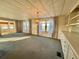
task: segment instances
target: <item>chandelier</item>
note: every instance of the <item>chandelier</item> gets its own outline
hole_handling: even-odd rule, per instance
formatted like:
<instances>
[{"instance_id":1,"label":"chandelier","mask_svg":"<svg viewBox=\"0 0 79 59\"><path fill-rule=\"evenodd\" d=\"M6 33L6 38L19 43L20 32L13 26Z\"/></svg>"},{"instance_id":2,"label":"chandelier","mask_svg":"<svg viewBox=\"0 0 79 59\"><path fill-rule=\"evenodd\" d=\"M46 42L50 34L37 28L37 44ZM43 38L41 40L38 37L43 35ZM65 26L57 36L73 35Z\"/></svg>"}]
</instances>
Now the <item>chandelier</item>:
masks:
<instances>
[{"instance_id":1,"label":"chandelier","mask_svg":"<svg viewBox=\"0 0 79 59\"><path fill-rule=\"evenodd\" d=\"M39 22L39 12L36 12L37 16L37 18L35 18L35 23L38 24Z\"/></svg>"}]
</instances>

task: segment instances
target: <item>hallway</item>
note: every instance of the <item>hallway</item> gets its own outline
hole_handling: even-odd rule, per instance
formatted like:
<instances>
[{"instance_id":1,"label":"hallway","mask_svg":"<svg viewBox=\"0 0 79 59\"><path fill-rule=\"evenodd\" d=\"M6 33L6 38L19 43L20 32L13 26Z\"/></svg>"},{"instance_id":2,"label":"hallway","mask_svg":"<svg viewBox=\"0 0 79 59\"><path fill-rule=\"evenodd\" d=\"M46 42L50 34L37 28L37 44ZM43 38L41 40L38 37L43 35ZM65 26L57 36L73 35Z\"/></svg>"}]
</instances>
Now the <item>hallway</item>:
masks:
<instances>
[{"instance_id":1,"label":"hallway","mask_svg":"<svg viewBox=\"0 0 79 59\"><path fill-rule=\"evenodd\" d=\"M0 48L2 44L2 46L4 51L9 53L4 54L4 56L0 58L1 59L63 59L63 57L61 57L57 56L57 51L62 53L60 42L61 41L56 40L52 39L54 40L48 38L35 36L31 36L30 38L16 41L12 42L0 43Z\"/></svg>"}]
</instances>

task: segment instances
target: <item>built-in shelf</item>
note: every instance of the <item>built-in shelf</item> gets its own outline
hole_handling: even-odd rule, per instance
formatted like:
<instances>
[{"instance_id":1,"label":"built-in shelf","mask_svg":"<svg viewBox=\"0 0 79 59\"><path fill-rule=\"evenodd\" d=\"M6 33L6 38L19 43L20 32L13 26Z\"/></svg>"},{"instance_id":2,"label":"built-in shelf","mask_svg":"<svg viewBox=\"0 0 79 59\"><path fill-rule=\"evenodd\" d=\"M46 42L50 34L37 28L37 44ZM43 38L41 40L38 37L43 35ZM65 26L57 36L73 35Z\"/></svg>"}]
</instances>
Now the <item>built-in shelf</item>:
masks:
<instances>
[{"instance_id":1,"label":"built-in shelf","mask_svg":"<svg viewBox=\"0 0 79 59\"><path fill-rule=\"evenodd\" d=\"M79 26L79 2L77 6L76 4L75 10L74 8L73 11L68 15L66 19L67 19L66 26L69 32L78 32ZM77 29L77 30L76 31L76 29Z\"/></svg>"},{"instance_id":2,"label":"built-in shelf","mask_svg":"<svg viewBox=\"0 0 79 59\"><path fill-rule=\"evenodd\" d=\"M79 3L74 10L69 14L68 20L68 24L65 26L77 25L79 25ZM72 16L74 17L71 17Z\"/></svg>"},{"instance_id":3,"label":"built-in shelf","mask_svg":"<svg viewBox=\"0 0 79 59\"><path fill-rule=\"evenodd\" d=\"M69 24L65 25L68 26L69 26Z\"/></svg>"},{"instance_id":4,"label":"built-in shelf","mask_svg":"<svg viewBox=\"0 0 79 59\"><path fill-rule=\"evenodd\" d=\"M71 23L73 24L68 24L71 25L79 25L79 23Z\"/></svg>"},{"instance_id":5,"label":"built-in shelf","mask_svg":"<svg viewBox=\"0 0 79 59\"><path fill-rule=\"evenodd\" d=\"M77 14L77 15L71 18L71 20L75 19L75 18L79 17L79 14Z\"/></svg>"},{"instance_id":6,"label":"built-in shelf","mask_svg":"<svg viewBox=\"0 0 79 59\"><path fill-rule=\"evenodd\" d=\"M65 25L67 26L76 25L79 25L79 23L74 23L70 24Z\"/></svg>"}]
</instances>

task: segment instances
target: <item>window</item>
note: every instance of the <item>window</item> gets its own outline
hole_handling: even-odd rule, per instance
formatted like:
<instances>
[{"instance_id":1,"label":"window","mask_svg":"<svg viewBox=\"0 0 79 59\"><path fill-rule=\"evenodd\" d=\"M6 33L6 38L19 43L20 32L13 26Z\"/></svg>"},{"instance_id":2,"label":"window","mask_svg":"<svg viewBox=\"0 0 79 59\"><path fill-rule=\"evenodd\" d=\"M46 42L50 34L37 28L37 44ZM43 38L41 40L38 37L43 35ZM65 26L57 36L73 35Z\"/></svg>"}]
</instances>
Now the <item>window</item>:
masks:
<instances>
[{"instance_id":1,"label":"window","mask_svg":"<svg viewBox=\"0 0 79 59\"><path fill-rule=\"evenodd\" d=\"M29 20L25 21L23 21L23 32L28 33L29 33Z\"/></svg>"},{"instance_id":2,"label":"window","mask_svg":"<svg viewBox=\"0 0 79 59\"><path fill-rule=\"evenodd\" d=\"M40 32L44 32L45 31L45 27L46 25L44 21L42 23L42 20L39 24L39 30Z\"/></svg>"}]
</instances>

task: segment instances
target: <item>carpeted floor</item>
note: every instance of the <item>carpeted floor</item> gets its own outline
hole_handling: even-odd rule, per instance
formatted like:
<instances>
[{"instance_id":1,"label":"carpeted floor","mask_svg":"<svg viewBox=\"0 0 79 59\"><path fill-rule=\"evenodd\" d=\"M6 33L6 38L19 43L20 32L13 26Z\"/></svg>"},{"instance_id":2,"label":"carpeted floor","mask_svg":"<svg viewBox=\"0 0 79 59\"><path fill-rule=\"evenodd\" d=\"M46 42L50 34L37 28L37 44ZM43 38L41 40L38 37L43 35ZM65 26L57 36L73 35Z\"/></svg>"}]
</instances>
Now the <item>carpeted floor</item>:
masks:
<instances>
[{"instance_id":1,"label":"carpeted floor","mask_svg":"<svg viewBox=\"0 0 79 59\"><path fill-rule=\"evenodd\" d=\"M63 57L61 57L57 56L57 50L59 53L60 51L62 56L62 53L60 42L59 40L56 40L48 38L33 36L31 36L31 38L20 40L14 42L10 42L0 43L1 50L0 48L0 50L6 51L5 52L4 56L0 57L0 59L63 59Z\"/></svg>"}]
</instances>

